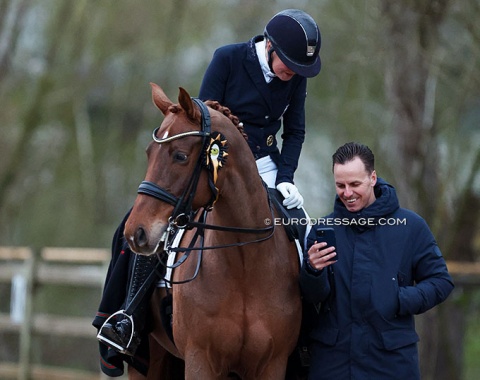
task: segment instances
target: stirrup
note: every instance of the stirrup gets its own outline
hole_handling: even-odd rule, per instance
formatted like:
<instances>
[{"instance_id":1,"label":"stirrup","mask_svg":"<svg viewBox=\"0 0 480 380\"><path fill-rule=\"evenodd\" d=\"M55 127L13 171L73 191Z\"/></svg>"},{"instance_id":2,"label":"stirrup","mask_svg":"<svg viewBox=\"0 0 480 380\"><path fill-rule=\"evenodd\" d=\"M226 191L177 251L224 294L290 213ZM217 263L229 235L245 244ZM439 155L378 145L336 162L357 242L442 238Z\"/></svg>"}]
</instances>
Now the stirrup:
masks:
<instances>
[{"instance_id":1,"label":"stirrup","mask_svg":"<svg viewBox=\"0 0 480 380\"><path fill-rule=\"evenodd\" d=\"M97 335L97 339L101 342L105 343L115 348L118 352L123 354L130 355L129 350L134 336L135 328L133 317L125 312L125 310L119 310L106 319L99 331ZM130 338L126 346L124 347L106 337L102 334L104 326L113 318L118 315L122 315L130 320L132 326L131 331Z\"/></svg>"}]
</instances>

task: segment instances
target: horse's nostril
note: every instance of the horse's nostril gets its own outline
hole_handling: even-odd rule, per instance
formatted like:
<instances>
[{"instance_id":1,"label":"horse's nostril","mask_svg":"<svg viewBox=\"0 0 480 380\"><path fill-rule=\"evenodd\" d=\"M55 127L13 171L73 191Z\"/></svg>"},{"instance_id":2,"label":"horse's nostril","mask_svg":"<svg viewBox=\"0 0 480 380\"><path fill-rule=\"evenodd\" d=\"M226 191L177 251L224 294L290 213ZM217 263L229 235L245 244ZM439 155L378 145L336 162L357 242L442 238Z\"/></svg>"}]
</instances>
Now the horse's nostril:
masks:
<instances>
[{"instance_id":1,"label":"horse's nostril","mask_svg":"<svg viewBox=\"0 0 480 380\"><path fill-rule=\"evenodd\" d=\"M148 238L147 240L147 235L143 227L139 227L136 231L134 236L136 244L139 247L145 247L147 244Z\"/></svg>"}]
</instances>

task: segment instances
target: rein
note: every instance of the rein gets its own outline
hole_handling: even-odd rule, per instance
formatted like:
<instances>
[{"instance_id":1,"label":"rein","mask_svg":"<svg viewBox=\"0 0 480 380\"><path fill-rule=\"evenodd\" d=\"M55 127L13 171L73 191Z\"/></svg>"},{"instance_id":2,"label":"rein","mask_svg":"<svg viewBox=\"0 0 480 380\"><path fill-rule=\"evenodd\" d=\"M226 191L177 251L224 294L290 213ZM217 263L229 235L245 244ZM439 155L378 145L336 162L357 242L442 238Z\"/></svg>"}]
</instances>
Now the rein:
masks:
<instances>
[{"instance_id":1,"label":"rein","mask_svg":"<svg viewBox=\"0 0 480 380\"><path fill-rule=\"evenodd\" d=\"M176 135L161 139L156 136L159 126L154 130L152 136L155 143L162 144L188 136L197 136L202 138L202 149L199 155L196 165L189 182L182 195L178 197L154 183L149 181L142 181L138 189L138 193L148 195L174 206L172 214L169 219L169 224L159 243L164 242L164 252L186 252L175 264L170 266L162 262L165 267L173 269L181 265L188 257L192 251L196 250L200 252L195 272L192 278L180 282L167 281L171 283L183 283L191 281L198 275L203 251L222 248L237 247L260 242L270 239L274 233L274 224L264 228L250 228L213 225L206 223L207 216L217 198L218 190L215 186L216 175L209 170L209 186L212 193L212 197L209 203L204 209L200 217L201 221L197 222L191 220L195 212L192 209L193 199L195 195L202 168L206 159L208 143L208 139L211 135L211 124L209 111L205 104L197 98L192 98L201 111L201 130L181 133ZM247 241L216 246L204 246L204 230L212 230L228 232L258 234L269 233L266 237ZM197 228L194 236L188 247L171 247L174 234L180 229L190 229ZM266 188L267 195L273 219L274 213L269 193ZM200 247L193 247L200 236Z\"/></svg>"},{"instance_id":2,"label":"rein","mask_svg":"<svg viewBox=\"0 0 480 380\"><path fill-rule=\"evenodd\" d=\"M188 222L185 227L190 228L196 227L199 230L212 230L228 232L247 233L245 234L251 233L255 234L270 233L266 237L242 242L213 246L204 246L191 248L179 247L172 247L169 245L165 245L165 251L170 252L180 252L196 250L202 250L200 251L223 248L237 247L260 242L270 239L274 233L274 225L262 228L254 228L234 227L214 225L208 224L205 222L210 209L204 209L201 218L204 222ZM274 213L270 196L267 190L270 209L272 214L272 223L273 221Z\"/></svg>"},{"instance_id":3,"label":"rein","mask_svg":"<svg viewBox=\"0 0 480 380\"><path fill-rule=\"evenodd\" d=\"M213 225L205 223L209 210L204 209L200 218L204 222L189 222L187 227L197 227L197 229L194 236L190 242L188 247L172 247L166 243L163 252L171 253L184 252L184 254L172 265L170 265L157 254L160 262L165 268L174 269L183 264L187 259L192 251L199 251L196 267L193 275L185 280L175 281L164 277L162 280L170 284L183 284L191 281L195 279L199 272L203 255L203 251L207 250L243 246L249 244L261 242L269 239L273 236L274 230L273 226L259 229L253 228L230 227ZM269 235L265 237L253 240L236 243L214 246L204 246L204 229L217 230L228 232L257 233L261 233L271 231ZM200 238L200 247L194 247L194 243ZM170 225L167 229L171 229ZM173 228L171 231L174 232Z\"/></svg>"}]
</instances>

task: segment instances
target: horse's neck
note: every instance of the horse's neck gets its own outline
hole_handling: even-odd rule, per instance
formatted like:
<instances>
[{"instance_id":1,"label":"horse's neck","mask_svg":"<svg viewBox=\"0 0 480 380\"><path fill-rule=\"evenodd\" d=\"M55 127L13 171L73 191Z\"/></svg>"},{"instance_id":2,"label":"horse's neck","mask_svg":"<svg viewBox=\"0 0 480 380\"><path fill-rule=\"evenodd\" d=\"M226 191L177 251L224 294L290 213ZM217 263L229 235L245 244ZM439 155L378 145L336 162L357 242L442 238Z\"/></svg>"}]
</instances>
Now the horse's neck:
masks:
<instances>
[{"instance_id":1,"label":"horse's neck","mask_svg":"<svg viewBox=\"0 0 480 380\"><path fill-rule=\"evenodd\" d=\"M265 227L264 222L265 218L271 217L271 213L268 199L268 195L259 174L257 166L249 147L243 137L238 133L229 133L227 139L230 144L229 155L223 168L219 169L219 177L222 176L222 180L218 183L219 189L219 196L214 208L215 219L221 223L220 220L224 221L227 225L231 225L246 227Z\"/></svg>"},{"instance_id":2,"label":"horse's neck","mask_svg":"<svg viewBox=\"0 0 480 380\"><path fill-rule=\"evenodd\" d=\"M255 167L255 171L245 174L244 176L238 175L233 176L227 186L222 190L218 201L214 208L217 214L216 218L222 218L230 225L234 224L240 226L250 227L254 226L258 228L267 226L264 224L266 218L271 218L271 210L267 192Z\"/></svg>"}]
</instances>

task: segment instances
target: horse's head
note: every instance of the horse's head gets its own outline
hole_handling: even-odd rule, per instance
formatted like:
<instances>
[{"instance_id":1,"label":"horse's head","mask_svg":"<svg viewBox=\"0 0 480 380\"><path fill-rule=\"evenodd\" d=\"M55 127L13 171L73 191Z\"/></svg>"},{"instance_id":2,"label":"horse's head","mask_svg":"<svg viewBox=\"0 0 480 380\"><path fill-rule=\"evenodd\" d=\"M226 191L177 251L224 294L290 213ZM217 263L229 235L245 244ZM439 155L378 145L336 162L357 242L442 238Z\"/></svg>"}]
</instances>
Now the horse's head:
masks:
<instances>
[{"instance_id":1,"label":"horse's head","mask_svg":"<svg viewBox=\"0 0 480 380\"><path fill-rule=\"evenodd\" d=\"M153 141L147 146L148 165L145 179L140 186L133 208L126 224L124 233L129 245L134 252L147 255L155 253L165 238L167 227L172 223L181 225L186 223L194 211L202 207L209 207L215 202L217 195L217 186L222 180L218 174L226 156L228 155L226 142L223 136L211 128L212 123L218 124L219 120L232 124L230 120L221 113L207 107L197 99L192 99L184 89L180 88L178 104L173 104L158 85L151 84L153 103L161 110L165 117L163 124L153 132Z\"/></svg>"}]
</instances>

